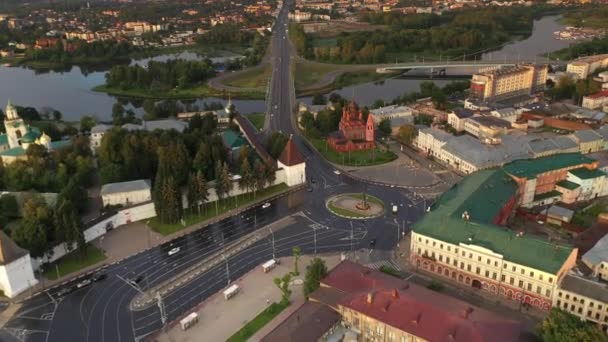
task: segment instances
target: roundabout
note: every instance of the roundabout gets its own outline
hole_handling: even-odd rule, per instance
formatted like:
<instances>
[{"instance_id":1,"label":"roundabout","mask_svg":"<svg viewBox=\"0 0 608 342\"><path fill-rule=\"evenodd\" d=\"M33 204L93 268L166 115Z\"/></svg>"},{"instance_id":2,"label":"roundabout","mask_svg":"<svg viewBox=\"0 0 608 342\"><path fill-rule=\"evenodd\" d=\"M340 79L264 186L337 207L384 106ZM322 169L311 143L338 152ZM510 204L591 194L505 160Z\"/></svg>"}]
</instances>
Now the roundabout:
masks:
<instances>
[{"instance_id":1,"label":"roundabout","mask_svg":"<svg viewBox=\"0 0 608 342\"><path fill-rule=\"evenodd\" d=\"M333 196L327 199L326 204L326 209L333 214L340 217L352 219L367 219L377 217L384 214L384 205L383 201L376 197L365 193L346 193Z\"/></svg>"}]
</instances>

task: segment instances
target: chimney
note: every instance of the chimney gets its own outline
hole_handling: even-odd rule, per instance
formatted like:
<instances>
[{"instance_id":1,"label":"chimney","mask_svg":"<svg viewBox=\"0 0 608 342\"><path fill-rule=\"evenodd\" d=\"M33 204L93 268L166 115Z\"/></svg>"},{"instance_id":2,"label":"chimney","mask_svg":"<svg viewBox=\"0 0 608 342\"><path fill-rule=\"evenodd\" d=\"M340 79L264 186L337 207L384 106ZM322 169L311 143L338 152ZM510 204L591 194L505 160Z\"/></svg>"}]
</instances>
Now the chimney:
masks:
<instances>
[{"instance_id":1,"label":"chimney","mask_svg":"<svg viewBox=\"0 0 608 342\"><path fill-rule=\"evenodd\" d=\"M371 292L370 291L367 295L367 302L368 304L372 304L373 302L373 293Z\"/></svg>"},{"instance_id":2,"label":"chimney","mask_svg":"<svg viewBox=\"0 0 608 342\"><path fill-rule=\"evenodd\" d=\"M463 318L467 319L474 310L473 308L469 306L463 313Z\"/></svg>"},{"instance_id":3,"label":"chimney","mask_svg":"<svg viewBox=\"0 0 608 342\"><path fill-rule=\"evenodd\" d=\"M392 292L392 297L395 298L399 298L399 294L397 289L393 289Z\"/></svg>"}]
</instances>

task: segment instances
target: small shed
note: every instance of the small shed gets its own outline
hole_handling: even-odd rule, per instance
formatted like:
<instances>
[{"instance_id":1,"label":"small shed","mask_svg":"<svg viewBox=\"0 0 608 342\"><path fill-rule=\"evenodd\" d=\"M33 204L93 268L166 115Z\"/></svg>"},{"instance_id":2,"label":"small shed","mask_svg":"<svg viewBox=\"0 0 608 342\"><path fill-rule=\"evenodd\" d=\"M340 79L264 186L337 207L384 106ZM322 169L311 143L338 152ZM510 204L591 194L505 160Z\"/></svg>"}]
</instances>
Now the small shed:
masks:
<instances>
[{"instance_id":1,"label":"small shed","mask_svg":"<svg viewBox=\"0 0 608 342\"><path fill-rule=\"evenodd\" d=\"M574 215L574 211L557 205L552 205L547 212L547 223L555 224L561 226L563 222L570 223Z\"/></svg>"}]
</instances>

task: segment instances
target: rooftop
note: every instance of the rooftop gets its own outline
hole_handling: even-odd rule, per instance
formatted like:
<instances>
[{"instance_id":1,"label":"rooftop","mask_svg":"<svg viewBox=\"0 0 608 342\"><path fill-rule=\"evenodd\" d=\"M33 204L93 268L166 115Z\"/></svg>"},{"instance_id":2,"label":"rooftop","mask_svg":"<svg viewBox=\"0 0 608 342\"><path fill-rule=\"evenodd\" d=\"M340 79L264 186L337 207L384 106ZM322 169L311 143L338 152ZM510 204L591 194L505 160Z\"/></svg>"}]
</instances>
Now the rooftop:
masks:
<instances>
[{"instance_id":1,"label":"rooftop","mask_svg":"<svg viewBox=\"0 0 608 342\"><path fill-rule=\"evenodd\" d=\"M0 230L0 265L6 265L28 254L28 251L18 246L13 240L8 237L4 231Z\"/></svg>"},{"instance_id":2,"label":"rooftop","mask_svg":"<svg viewBox=\"0 0 608 342\"><path fill-rule=\"evenodd\" d=\"M305 162L305 160L293 141L293 136L290 137L287 143L278 160L284 165L289 166L300 164Z\"/></svg>"},{"instance_id":3,"label":"rooftop","mask_svg":"<svg viewBox=\"0 0 608 342\"><path fill-rule=\"evenodd\" d=\"M223 132L222 132L221 136L226 146L230 148L235 148L240 147L247 144L244 138L239 134L231 130L227 130Z\"/></svg>"},{"instance_id":4,"label":"rooftop","mask_svg":"<svg viewBox=\"0 0 608 342\"><path fill-rule=\"evenodd\" d=\"M150 181L142 179L140 180L136 180L123 182L113 183L104 184L101 189L100 193L102 196L105 195L116 193L135 191L142 190L150 189Z\"/></svg>"},{"instance_id":5,"label":"rooftop","mask_svg":"<svg viewBox=\"0 0 608 342\"><path fill-rule=\"evenodd\" d=\"M608 290L605 284L599 283L599 282L583 278L569 273L564 278L561 284L561 288L568 291L585 296L592 299L600 301L605 303L608 302Z\"/></svg>"},{"instance_id":6,"label":"rooftop","mask_svg":"<svg viewBox=\"0 0 608 342\"><path fill-rule=\"evenodd\" d=\"M370 111L373 115L381 117L391 115L404 113L403 114L411 115L413 112L412 108L405 106L392 105L390 106L386 106L371 110Z\"/></svg>"},{"instance_id":7,"label":"rooftop","mask_svg":"<svg viewBox=\"0 0 608 342\"><path fill-rule=\"evenodd\" d=\"M582 143L595 141L603 139L602 135L599 134L592 130L580 130L573 133L576 138Z\"/></svg>"},{"instance_id":8,"label":"rooftop","mask_svg":"<svg viewBox=\"0 0 608 342\"><path fill-rule=\"evenodd\" d=\"M580 185L576 183L566 180L564 180L557 183L556 184L556 185L570 190L573 190L580 187Z\"/></svg>"},{"instance_id":9,"label":"rooftop","mask_svg":"<svg viewBox=\"0 0 608 342\"><path fill-rule=\"evenodd\" d=\"M477 172L465 178L440 197L433 205L431 211L413 226L413 230L417 233L457 245L462 244L470 244L480 246L502 255L505 260L553 274L557 273L572 251L573 247L554 244L526 235L520 236L514 231L494 225L493 221L508 200L517 194L517 184L501 169L495 169ZM469 221L464 221L461 216L466 210L470 217ZM516 162L509 164L504 168L511 167ZM494 196L487 196L490 191ZM537 160L542 163L544 158Z\"/></svg>"},{"instance_id":10,"label":"rooftop","mask_svg":"<svg viewBox=\"0 0 608 342\"><path fill-rule=\"evenodd\" d=\"M262 342L301 342L318 341L329 329L340 321L340 314L327 306L317 302L307 301L266 336L262 338Z\"/></svg>"},{"instance_id":11,"label":"rooftop","mask_svg":"<svg viewBox=\"0 0 608 342\"><path fill-rule=\"evenodd\" d=\"M453 110L453 114L462 119L463 118L467 118L473 116L473 114L474 114L472 110L464 108L456 108Z\"/></svg>"},{"instance_id":12,"label":"rooftop","mask_svg":"<svg viewBox=\"0 0 608 342\"><path fill-rule=\"evenodd\" d=\"M582 167L568 171L570 173L577 177L581 179L591 179L601 177L606 175L607 174L598 169L590 169L583 167Z\"/></svg>"},{"instance_id":13,"label":"rooftop","mask_svg":"<svg viewBox=\"0 0 608 342\"><path fill-rule=\"evenodd\" d=\"M469 342L484 341L516 341L520 333L520 322L507 320L495 314L454 298L432 291L420 286L379 272L349 261L343 261L320 282L324 285L342 291L347 295L338 303L344 306L428 341L465 341Z\"/></svg>"},{"instance_id":14,"label":"rooftop","mask_svg":"<svg viewBox=\"0 0 608 342\"><path fill-rule=\"evenodd\" d=\"M511 128L511 124L507 121L493 116L474 116L468 119L476 122L481 125L489 127L507 128Z\"/></svg>"},{"instance_id":15,"label":"rooftop","mask_svg":"<svg viewBox=\"0 0 608 342\"><path fill-rule=\"evenodd\" d=\"M552 156L536 159L518 160L505 166L504 168L505 172L516 177L521 178L534 179L540 174L550 171L573 167L592 163L593 159L586 157L579 153L568 153L564 154L557 154Z\"/></svg>"},{"instance_id":16,"label":"rooftop","mask_svg":"<svg viewBox=\"0 0 608 342\"><path fill-rule=\"evenodd\" d=\"M592 264L596 265L604 261L608 262L608 234L607 234L597 241L595 245L582 256L583 260Z\"/></svg>"}]
</instances>

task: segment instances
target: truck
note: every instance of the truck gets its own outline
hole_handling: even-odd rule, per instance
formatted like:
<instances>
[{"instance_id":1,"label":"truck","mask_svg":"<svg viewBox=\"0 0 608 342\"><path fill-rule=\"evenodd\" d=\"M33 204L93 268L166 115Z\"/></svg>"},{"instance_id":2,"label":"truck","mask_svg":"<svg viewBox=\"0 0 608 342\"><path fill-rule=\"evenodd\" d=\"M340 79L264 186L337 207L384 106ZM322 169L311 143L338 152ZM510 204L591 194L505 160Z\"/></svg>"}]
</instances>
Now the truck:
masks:
<instances>
[{"instance_id":1,"label":"truck","mask_svg":"<svg viewBox=\"0 0 608 342\"><path fill-rule=\"evenodd\" d=\"M268 273L269 272L275 267L276 267L277 263L275 259L271 259L263 264L262 267L264 273Z\"/></svg>"},{"instance_id":2,"label":"truck","mask_svg":"<svg viewBox=\"0 0 608 342\"><path fill-rule=\"evenodd\" d=\"M182 330L186 330L190 328L190 327L198 322L198 314L194 312L191 313L182 319L181 318L180 323Z\"/></svg>"},{"instance_id":3,"label":"truck","mask_svg":"<svg viewBox=\"0 0 608 342\"><path fill-rule=\"evenodd\" d=\"M226 300L228 300L230 299L238 293L240 289L238 285L236 284L234 284L232 285L223 291L224 296Z\"/></svg>"}]
</instances>

